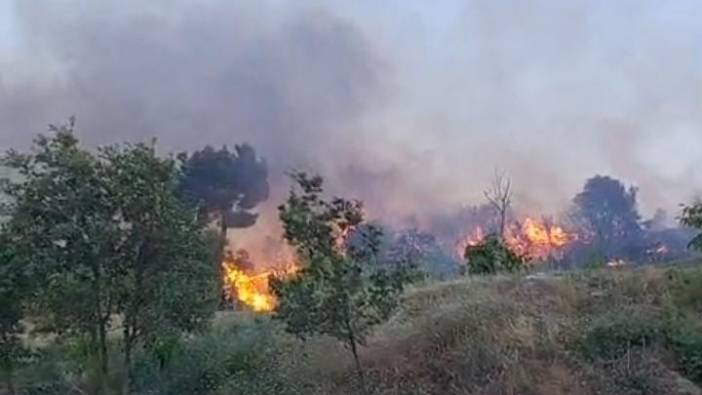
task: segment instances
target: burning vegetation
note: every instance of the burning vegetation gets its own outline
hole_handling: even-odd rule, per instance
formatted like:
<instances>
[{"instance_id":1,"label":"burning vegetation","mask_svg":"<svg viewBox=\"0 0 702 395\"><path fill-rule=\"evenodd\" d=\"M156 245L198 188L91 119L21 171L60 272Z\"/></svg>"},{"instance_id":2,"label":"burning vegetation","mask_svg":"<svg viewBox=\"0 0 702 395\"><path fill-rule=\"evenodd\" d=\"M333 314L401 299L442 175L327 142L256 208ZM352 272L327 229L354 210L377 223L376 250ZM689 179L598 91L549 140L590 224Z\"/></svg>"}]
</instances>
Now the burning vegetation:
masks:
<instances>
[{"instance_id":1,"label":"burning vegetation","mask_svg":"<svg viewBox=\"0 0 702 395\"><path fill-rule=\"evenodd\" d=\"M229 251L225 254L225 258L222 263L224 297L230 303L244 307L256 312L270 312L277 306L277 298L270 292L269 281L271 277L286 277L296 272L299 268L292 259L285 262L276 262L274 268L266 270L259 269L264 266L255 264L246 250L241 249L233 254Z\"/></svg>"},{"instance_id":2,"label":"burning vegetation","mask_svg":"<svg viewBox=\"0 0 702 395\"><path fill-rule=\"evenodd\" d=\"M504 239L506 245L512 252L529 260L544 260L552 258L562 257L563 253L571 242L578 239L578 234L566 232L563 227L556 225L545 219L536 219L527 217L521 221L517 221L505 226ZM482 244L488 234L481 225L477 225L468 235L461 237L457 244L456 251L459 257L462 257L467 247Z\"/></svg>"}]
</instances>

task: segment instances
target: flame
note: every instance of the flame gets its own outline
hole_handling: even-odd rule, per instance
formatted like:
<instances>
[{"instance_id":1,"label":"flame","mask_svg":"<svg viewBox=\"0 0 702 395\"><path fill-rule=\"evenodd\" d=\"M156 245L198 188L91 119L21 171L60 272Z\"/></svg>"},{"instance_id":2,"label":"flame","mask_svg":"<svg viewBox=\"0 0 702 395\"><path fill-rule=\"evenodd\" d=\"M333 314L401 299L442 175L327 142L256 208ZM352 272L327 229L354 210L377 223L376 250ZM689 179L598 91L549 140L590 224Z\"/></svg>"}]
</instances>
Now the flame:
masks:
<instances>
[{"instance_id":1,"label":"flame","mask_svg":"<svg viewBox=\"0 0 702 395\"><path fill-rule=\"evenodd\" d=\"M227 299L239 302L256 312L271 312L277 305L277 299L271 292L269 288L269 280L271 276L288 276L294 273L298 270L298 266L294 263L280 269L274 270L269 270L256 273L251 273L243 268L238 260L230 255L222 262L225 295Z\"/></svg>"},{"instance_id":2,"label":"flame","mask_svg":"<svg viewBox=\"0 0 702 395\"><path fill-rule=\"evenodd\" d=\"M559 251L563 249L568 243L576 238L574 234L567 233L564 229L559 226L551 224L544 220L538 220L528 217L521 222L507 229L505 237L507 245L515 252L531 259L543 259L552 256Z\"/></svg>"},{"instance_id":3,"label":"flame","mask_svg":"<svg viewBox=\"0 0 702 395\"><path fill-rule=\"evenodd\" d=\"M552 224L545 220L539 220L528 217L522 221L513 223L505 228L505 242L512 251L522 256L532 259L544 259L555 255L562 250L573 240L577 238L575 234L571 234L565 231L562 227ZM482 227L477 226L472 232L465 237L461 239L457 245L457 253L462 257L466 247L476 245L483 241L486 235Z\"/></svg>"},{"instance_id":4,"label":"flame","mask_svg":"<svg viewBox=\"0 0 702 395\"><path fill-rule=\"evenodd\" d=\"M275 298L270 292L268 288L268 279L271 272L265 272L254 275L248 275L242 270L225 263L222 265L224 270L225 290L229 299L235 299L257 312L266 312L271 311L275 308L276 302Z\"/></svg>"},{"instance_id":5,"label":"flame","mask_svg":"<svg viewBox=\"0 0 702 395\"><path fill-rule=\"evenodd\" d=\"M481 243L484 239L486 235L482 227L478 225L471 233L459 240L459 241L456 245L456 253L459 258L462 258L465 251L467 247L471 246L475 246Z\"/></svg>"}]
</instances>

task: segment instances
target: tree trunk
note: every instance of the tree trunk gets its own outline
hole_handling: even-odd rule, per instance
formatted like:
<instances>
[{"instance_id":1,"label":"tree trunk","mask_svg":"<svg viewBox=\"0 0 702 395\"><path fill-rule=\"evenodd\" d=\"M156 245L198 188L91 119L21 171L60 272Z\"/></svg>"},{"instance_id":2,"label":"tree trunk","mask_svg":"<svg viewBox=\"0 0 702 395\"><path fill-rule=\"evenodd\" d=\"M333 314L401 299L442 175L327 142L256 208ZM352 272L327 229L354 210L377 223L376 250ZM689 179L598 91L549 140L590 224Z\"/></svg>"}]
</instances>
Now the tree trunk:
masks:
<instances>
[{"instance_id":1,"label":"tree trunk","mask_svg":"<svg viewBox=\"0 0 702 395\"><path fill-rule=\"evenodd\" d=\"M122 388L122 395L128 395L132 387L132 373L131 366L132 360L133 338L132 334L129 328L129 325L125 325L124 332L124 364L125 374L123 379Z\"/></svg>"},{"instance_id":2,"label":"tree trunk","mask_svg":"<svg viewBox=\"0 0 702 395\"><path fill-rule=\"evenodd\" d=\"M97 264L93 269L93 273L94 277L93 284L95 295L95 310L97 318L95 324L96 328L94 330L97 336L97 348L96 352L98 360L99 391L102 395L107 393L108 358L107 335L107 326L109 319L109 308L107 308L108 311L103 311L103 287L101 267Z\"/></svg>"},{"instance_id":3,"label":"tree trunk","mask_svg":"<svg viewBox=\"0 0 702 395\"><path fill-rule=\"evenodd\" d=\"M359 355L358 357L357 345L355 340L350 340L351 344L351 348L356 368L363 391L366 392L365 384L364 379L364 374L360 360Z\"/></svg>"},{"instance_id":4,"label":"tree trunk","mask_svg":"<svg viewBox=\"0 0 702 395\"><path fill-rule=\"evenodd\" d=\"M503 208L500 211L500 238L503 242L505 240L505 236L506 216L506 210L507 209Z\"/></svg>"},{"instance_id":5,"label":"tree trunk","mask_svg":"<svg viewBox=\"0 0 702 395\"><path fill-rule=\"evenodd\" d=\"M13 378L13 369L9 366L5 373L5 381L8 393L8 395L16 395L16 391Z\"/></svg>"},{"instance_id":6,"label":"tree trunk","mask_svg":"<svg viewBox=\"0 0 702 395\"><path fill-rule=\"evenodd\" d=\"M227 229L228 231L227 222L227 210L221 210L220 215L220 232L222 239L226 246L227 240Z\"/></svg>"},{"instance_id":7,"label":"tree trunk","mask_svg":"<svg viewBox=\"0 0 702 395\"><path fill-rule=\"evenodd\" d=\"M347 320L346 324L349 336L348 337L349 344L353 355L355 365L359 379L362 391L365 395L367 392L365 382L364 374L358 353L357 341L355 335L353 328L349 320Z\"/></svg>"},{"instance_id":8,"label":"tree trunk","mask_svg":"<svg viewBox=\"0 0 702 395\"><path fill-rule=\"evenodd\" d=\"M107 337L107 333L106 324L104 321L100 323L99 334L99 364L101 379L104 385L106 381L108 374L108 356Z\"/></svg>"}]
</instances>

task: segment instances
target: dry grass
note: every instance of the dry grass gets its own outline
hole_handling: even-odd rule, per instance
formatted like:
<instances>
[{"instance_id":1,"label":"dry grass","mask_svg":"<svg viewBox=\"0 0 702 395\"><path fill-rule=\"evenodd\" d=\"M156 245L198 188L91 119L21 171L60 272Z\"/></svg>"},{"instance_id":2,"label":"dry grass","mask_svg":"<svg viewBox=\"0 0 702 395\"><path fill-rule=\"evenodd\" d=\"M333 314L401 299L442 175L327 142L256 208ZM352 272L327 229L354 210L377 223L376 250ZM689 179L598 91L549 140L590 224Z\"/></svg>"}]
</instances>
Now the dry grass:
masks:
<instances>
[{"instance_id":1,"label":"dry grass","mask_svg":"<svg viewBox=\"0 0 702 395\"><path fill-rule=\"evenodd\" d=\"M330 338L315 338L303 344L284 333L277 322L251 314L224 314L219 316L212 335L190 351L212 354L215 362L229 360L226 350L231 349L252 360L249 366L206 395L264 394L319 395L435 395L484 394L488 395L627 394L702 394L680 363L676 350L666 338L671 316L688 309L693 320L702 327L698 297L702 292L695 282L673 282L671 278L696 273L702 280L702 270L695 268L679 269L675 275L666 268L643 269L605 270L558 276L506 276L465 278L454 281L423 284L407 291L397 314L388 322L378 327L361 354L366 374L366 392L361 389L348 351ZM241 346L226 348L223 343L242 342ZM198 367L180 369L186 373Z\"/></svg>"},{"instance_id":2,"label":"dry grass","mask_svg":"<svg viewBox=\"0 0 702 395\"><path fill-rule=\"evenodd\" d=\"M606 270L562 277L545 276L470 278L449 282L435 283L412 289L405 296L401 311L389 322L379 328L363 352L369 390L374 394L502 394L672 394L695 393L699 388L680 375L670 350L659 344L629 345L626 355L611 360L598 357L590 359L581 352L580 345L608 317L618 317L624 325L632 324L637 332L635 317L652 320L651 328L663 327L671 288L665 270L649 268L641 270ZM349 359L341 349L326 353L323 366L335 366L331 375L322 367L316 373L325 384L325 394L360 394L350 365L329 360Z\"/></svg>"}]
</instances>

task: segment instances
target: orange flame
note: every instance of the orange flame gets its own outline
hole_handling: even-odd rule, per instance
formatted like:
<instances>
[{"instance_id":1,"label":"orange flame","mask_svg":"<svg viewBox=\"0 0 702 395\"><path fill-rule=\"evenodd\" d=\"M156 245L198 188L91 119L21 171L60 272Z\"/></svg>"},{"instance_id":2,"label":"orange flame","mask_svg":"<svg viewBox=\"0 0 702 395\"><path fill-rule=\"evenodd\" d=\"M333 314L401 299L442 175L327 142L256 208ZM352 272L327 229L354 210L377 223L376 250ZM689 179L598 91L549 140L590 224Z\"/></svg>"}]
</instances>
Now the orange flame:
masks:
<instances>
[{"instance_id":1,"label":"orange flame","mask_svg":"<svg viewBox=\"0 0 702 395\"><path fill-rule=\"evenodd\" d=\"M229 299L235 299L257 312L266 312L271 311L275 308L276 302L275 298L268 289L268 280L270 273L265 272L255 275L249 275L237 268L223 263L223 266L225 274L224 279Z\"/></svg>"},{"instance_id":2,"label":"orange flame","mask_svg":"<svg viewBox=\"0 0 702 395\"><path fill-rule=\"evenodd\" d=\"M484 240L486 235L482 227L478 225L472 232L460 240L456 245L456 253L459 258L462 258L465 251L467 247L471 246L475 246L479 244Z\"/></svg>"},{"instance_id":3,"label":"orange flame","mask_svg":"<svg viewBox=\"0 0 702 395\"><path fill-rule=\"evenodd\" d=\"M567 245L570 241L575 239L575 235L569 234L560 227L549 223L543 220L537 220L527 217L521 223L509 228L505 237L508 245L512 250L519 254L532 259L542 259L550 257Z\"/></svg>"},{"instance_id":4,"label":"orange flame","mask_svg":"<svg viewBox=\"0 0 702 395\"><path fill-rule=\"evenodd\" d=\"M528 217L522 221L514 223L506 228L504 238L507 245L513 252L531 259L544 259L553 256L564 248L569 243L577 238L575 234L567 233L562 227L551 224L544 220L538 220ZM457 246L457 253L462 257L466 247L476 245L483 241L485 237L485 233L481 227L477 226L469 235L460 240Z\"/></svg>"},{"instance_id":5,"label":"orange flame","mask_svg":"<svg viewBox=\"0 0 702 395\"><path fill-rule=\"evenodd\" d=\"M269 280L271 276L288 276L296 272L299 268L294 264L289 264L283 269L263 271L255 274L251 273L237 265L237 260L229 258L222 262L225 297L231 301L237 301L247 307L256 312L271 312L277 305L277 299L271 292L269 286Z\"/></svg>"}]
</instances>

